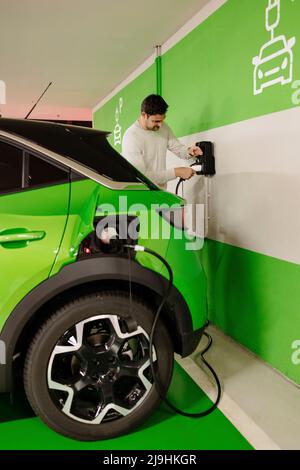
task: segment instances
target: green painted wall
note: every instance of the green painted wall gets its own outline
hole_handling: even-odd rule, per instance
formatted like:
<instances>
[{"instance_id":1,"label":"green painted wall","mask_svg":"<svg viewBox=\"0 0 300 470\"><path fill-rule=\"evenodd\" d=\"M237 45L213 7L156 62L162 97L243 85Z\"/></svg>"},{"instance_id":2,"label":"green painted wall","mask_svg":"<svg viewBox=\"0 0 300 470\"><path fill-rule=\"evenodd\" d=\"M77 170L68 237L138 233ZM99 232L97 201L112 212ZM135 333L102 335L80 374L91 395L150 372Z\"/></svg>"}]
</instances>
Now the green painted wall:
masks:
<instances>
[{"instance_id":1,"label":"green painted wall","mask_svg":"<svg viewBox=\"0 0 300 470\"><path fill-rule=\"evenodd\" d=\"M224 5L163 56L163 79L164 97L171 105L168 115L168 122L177 136L183 136L285 109L293 107L292 96L295 92L290 85L277 84L264 89L262 94L253 96L253 69L252 58L258 54L262 45L269 41L270 33L265 30L265 10L268 0L229 0ZM300 14L300 1L281 0L281 19L275 36L285 34L287 39L299 34ZM300 34L293 49L294 69L294 81L300 79Z\"/></svg>"},{"instance_id":2,"label":"green painted wall","mask_svg":"<svg viewBox=\"0 0 300 470\"><path fill-rule=\"evenodd\" d=\"M121 144L114 145L114 136L113 132L116 124L116 109L119 109L119 123L124 132L137 118L139 114L141 102L145 96L156 92L156 68L154 63L152 66L130 83L122 90L118 93L102 107L93 114L93 127L112 132L109 141L119 151L121 151ZM120 110L120 97L122 100L121 113Z\"/></svg>"},{"instance_id":3,"label":"green painted wall","mask_svg":"<svg viewBox=\"0 0 300 470\"><path fill-rule=\"evenodd\" d=\"M300 0L281 0L281 19L274 36L285 35L287 41L296 35L296 42L292 49L293 55L293 77L291 83L284 85L278 83L264 89L262 94L253 95L253 57L259 54L261 47L271 39L265 27L265 9L269 0L228 0L225 4L166 53L162 56L163 89L164 97L170 105L167 121L178 137L242 121L300 105L300 31ZM300 266L239 248L208 240L203 251L204 264L208 273L210 318L224 331L292 379L300 385L300 366L292 362L292 343L300 337L300 316L297 309L300 304L300 291L297 287L300 279ZM114 113L119 97L123 96L124 110L122 117L123 131L138 117L141 98L156 90L155 68L154 64L94 114L95 127L113 129L115 120Z\"/></svg>"},{"instance_id":4,"label":"green painted wall","mask_svg":"<svg viewBox=\"0 0 300 470\"><path fill-rule=\"evenodd\" d=\"M202 256L208 280L209 292L209 314L210 320L226 333L232 337L296 382L300 383L300 368L292 362L292 356L295 350L291 347L295 340L299 339L300 325L299 307L300 303L300 291L299 287L300 273L300 266L250 251L210 240L206 240Z\"/></svg>"},{"instance_id":5,"label":"green painted wall","mask_svg":"<svg viewBox=\"0 0 300 470\"><path fill-rule=\"evenodd\" d=\"M293 107L300 105L300 62L300 34L293 48L293 79L290 84L283 86L279 83L264 89L262 94L253 96L253 57L259 54L260 48L271 39L265 27L265 9L269 0L228 0L225 4L166 53L162 58L163 90L164 97L170 105L167 120L175 134L179 137ZM123 97L123 107L121 116L122 126L124 130L138 117L141 100L148 94L156 92L155 64L153 65L116 95L100 109L94 113L94 127L113 131L115 123L115 111L119 98ZM281 19L276 31L276 36L285 35L287 40L298 35L300 20L300 1L281 0Z\"/></svg>"}]
</instances>

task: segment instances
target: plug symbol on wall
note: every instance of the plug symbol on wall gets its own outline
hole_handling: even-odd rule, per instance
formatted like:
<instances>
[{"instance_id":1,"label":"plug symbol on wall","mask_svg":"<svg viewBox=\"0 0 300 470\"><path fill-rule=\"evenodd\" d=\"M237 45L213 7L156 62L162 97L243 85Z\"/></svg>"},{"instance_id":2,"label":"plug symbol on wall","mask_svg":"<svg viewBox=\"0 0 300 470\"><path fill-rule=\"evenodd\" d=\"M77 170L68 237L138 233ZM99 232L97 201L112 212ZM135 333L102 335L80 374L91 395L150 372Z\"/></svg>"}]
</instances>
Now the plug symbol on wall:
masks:
<instances>
[{"instance_id":1,"label":"plug symbol on wall","mask_svg":"<svg viewBox=\"0 0 300 470\"><path fill-rule=\"evenodd\" d=\"M280 35L275 38L275 30L278 26L280 22L280 0L268 0L268 4L265 15L265 25L266 29L271 35L271 39L261 47L259 54L252 59L252 62L254 66L254 95L262 93L264 88L269 87L277 83L281 83L283 85L290 83L293 77L293 53L292 49L297 39L293 37L288 40L285 35Z\"/></svg>"},{"instance_id":2,"label":"plug symbol on wall","mask_svg":"<svg viewBox=\"0 0 300 470\"><path fill-rule=\"evenodd\" d=\"M123 98L121 97L120 96L118 104L115 111L115 119L114 138L114 145L121 145L122 139L122 128L120 124L120 116L122 112L123 104Z\"/></svg>"},{"instance_id":3,"label":"plug symbol on wall","mask_svg":"<svg viewBox=\"0 0 300 470\"><path fill-rule=\"evenodd\" d=\"M268 7L267 5L266 12L266 30L271 33L271 39L275 38L274 37L274 30L278 27L280 20L280 0L269 0Z\"/></svg>"}]
</instances>

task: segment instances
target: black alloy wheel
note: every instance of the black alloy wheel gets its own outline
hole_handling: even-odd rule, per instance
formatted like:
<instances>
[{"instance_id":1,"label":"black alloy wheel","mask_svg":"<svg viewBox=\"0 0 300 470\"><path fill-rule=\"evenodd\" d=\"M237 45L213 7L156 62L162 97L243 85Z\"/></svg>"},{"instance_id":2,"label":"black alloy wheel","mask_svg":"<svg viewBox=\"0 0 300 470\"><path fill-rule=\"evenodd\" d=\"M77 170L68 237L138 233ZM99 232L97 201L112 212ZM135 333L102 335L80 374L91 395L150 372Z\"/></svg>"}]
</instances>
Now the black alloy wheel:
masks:
<instances>
[{"instance_id":1,"label":"black alloy wheel","mask_svg":"<svg viewBox=\"0 0 300 470\"><path fill-rule=\"evenodd\" d=\"M130 304L127 293L110 291L91 294L72 301L53 314L37 333L31 344L26 358L24 372L24 381L26 393L33 410L50 427L61 434L81 440L95 440L109 438L126 433L134 429L150 416L160 403L160 396L153 382L150 365L149 335L154 314L150 307L134 296ZM158 377L166 393L172 376L173 360L173 347L164 324L158 323L156 330L152 355Z\"/></svg>"}]
</instances>

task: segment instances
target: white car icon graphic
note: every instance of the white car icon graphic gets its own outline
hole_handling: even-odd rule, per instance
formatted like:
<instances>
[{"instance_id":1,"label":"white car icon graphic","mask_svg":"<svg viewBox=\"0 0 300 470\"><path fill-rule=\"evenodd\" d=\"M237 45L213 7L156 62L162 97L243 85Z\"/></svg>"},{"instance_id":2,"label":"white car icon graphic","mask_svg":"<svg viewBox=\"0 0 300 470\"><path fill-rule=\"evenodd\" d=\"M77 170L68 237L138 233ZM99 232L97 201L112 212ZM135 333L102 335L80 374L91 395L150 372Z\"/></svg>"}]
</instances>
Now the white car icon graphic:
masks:
<instances>
[{"instance_id":1,"label":"white car icon graphic","mask_svg":"<svg viewBox=\"0 0 300 470\"><path fill-rule=\"evenodd\" d=\"M291 82L293 74L293 55L292 48L297 40L294 36L288 40L282 35L272 39L262 46L259 55L253 58L252 62L255 67L254 70L254 95L262 93L263 89L277 83L281 83L283 85Z\"/></svg>"}]
</instances>

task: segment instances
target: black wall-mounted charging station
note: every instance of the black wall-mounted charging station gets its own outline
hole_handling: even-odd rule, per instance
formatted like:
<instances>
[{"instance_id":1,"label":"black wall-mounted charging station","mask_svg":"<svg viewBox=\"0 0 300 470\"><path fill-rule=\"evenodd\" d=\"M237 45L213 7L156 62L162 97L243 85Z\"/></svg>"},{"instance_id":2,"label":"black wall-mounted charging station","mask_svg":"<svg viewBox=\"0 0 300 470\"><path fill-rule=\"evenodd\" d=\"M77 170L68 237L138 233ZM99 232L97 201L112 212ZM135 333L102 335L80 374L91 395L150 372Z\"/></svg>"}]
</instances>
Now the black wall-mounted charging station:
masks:
<instances>
[{"instance_id":1,"label":"black wall-mounted charging station","mask_svg":"<svg viewBox=\"0 0 300 470\"><path fill-rule=\"evenodd\" d=\"M215 174L215 159L213 153L214 153L213 148L213 143L209 141L200 141L202 142L197 142L196 145L202 150L203 154L202 156L198 156L194 165L201 165L201 170L196 173L200 175L211 176Z\"/></svg>"},{"instance_id":2,"label":"black wall-mounted charging station","mask_svg":"<svg viewBox=\"0 0 300 470\"><path fill-rule=\"evenodd\" d=\"M213 154L214 153L213 148L213 143L209 141L196 142L196 146L200 147L203 153L201 156L197 156L195 162L190 167L193 168L197 175L212 176L216 173L215 168L215 158ZM180 185L184 182L184 179L180 178L176 186L175 193L177 196Z\"/></svg>"}]
</instances>

